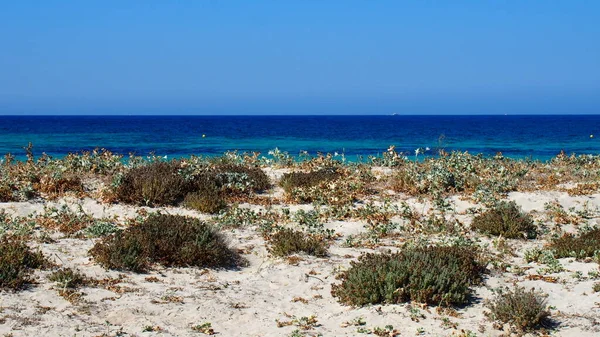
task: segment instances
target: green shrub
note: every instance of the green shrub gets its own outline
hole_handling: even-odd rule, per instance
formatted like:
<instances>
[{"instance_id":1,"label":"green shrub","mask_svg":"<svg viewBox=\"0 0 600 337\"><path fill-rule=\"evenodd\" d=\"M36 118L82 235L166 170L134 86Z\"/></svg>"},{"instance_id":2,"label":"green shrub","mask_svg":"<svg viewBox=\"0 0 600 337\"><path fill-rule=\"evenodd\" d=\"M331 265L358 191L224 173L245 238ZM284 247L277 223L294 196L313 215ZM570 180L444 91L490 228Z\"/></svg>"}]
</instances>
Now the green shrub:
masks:
<instances>
[{"instance_id":1,"label":"green shrub","mask_svg":"<svg viewBox=\"0 0 600 337\"><path fill-rule=\"evenodd\" d=\"M547 310L547 301L545 296L541 293L537 293L532 289L528 291L521 287L515 286L514 290L506 289L506 291L500 290L492 301L487 302L486 305L491 311L489 315L491 319L514 325L517 328L524 331L534 329L545 324L551 314Z\"/></svg>"},{"instance_id":2,"label":"green shrub","mask_svg":"<svg viewBox=\"0 0 600 337\"><path fill-rule=\"evenodd\" d=\"M280 181L280 186L284 189L286 193L290 193L296 188L306 188L319 185L320 183L328 181L332 181L337 179L342 176L336 169L332 168L327 168L316 171L308 172L295 172L287 173L283 175Z\"/></svg>"},{"instance_id":3,"label":"green shrub","mask_svg":"<svg viewBox=\"0 0 600 337\"><path fill-rule=\"evenodd\" d=\"M522 212L514 202L509 202L501 201L493 208L488 210L484 213L475 217L471 225L473 229L489 235L500 236L517 239L520 238L535 238L537 234L537 229L530 215Z\"/></svg>"},{"instance_id":4,"label":"green shrub","mask_svg":"<svg viewBox=\"0 0 600 337\"><path fill-rule=\"evenodd\" d=\"M215 169L215 177L218 185L223 187L228 193L246 193L251 191L258 192L269 189L271 185L268 177L263 170L257 167L250 167L241 165L229 164L220 164Z\"/></svg>"},{"instance_id":5,"label":"green shrub","mask_svg":"<svg viewBox=\"0 0 600 337\"><path fill-rule=\"evenodd\" d=\"M176 162L154 162L144 166L135 167L126 172L122 178L116 190L117 198L124 202L133 204L154 206L173 205L184 197L187 193L190 187L181 175L178 174L179 166Z\"/></svg>"},{"instance_id":6,"label":"green shrub","mask_svg":"<svg viewBox=\"0 0 600 337\"><path fill-rule=\"evenodd\" d=\"M588 257L593 257L596 253L600 251L600 228L596 228L576 236L572 234L565 234L561 238L554 240L549 247L554 251L556 258L573 257L580 259Z\"/></svg>"},{"instance_id":7,"label":"green shrub","mask_svg":"<svg viewBox=\"0 0 600 337\"><path fill-rule=\"evenodd\" d=\"M83 285L86 283L86 277L80 273L69 268L64 268L56 271L49 275L48 278L50 281L55 282L62 288L68 288L73 289Z\"/></svg>"},{"instance_id":8,"label":"green shrub","mask_svg":"<svg viewBox=\"0 0 600 337\"><path fill-rule=\"evenodd\" d=\"M207 224L193 218L176 215L168 215L161 214L149 216L141 225L129 228L119 235L109 236L100 241L92 248L90 252L97 262L109 269L128 270L139 272L147 271L151 263L156 262L166 266L176 266L183 267L187 266L210 267L231 267L239 265L242 261L238 254L231 250L227 245L223 236Z\"/></svg>"},{"instance_id":9,"label":"green shrub","mask_svg":"<svg viewBox=\"0 0 600 337\"><path fill-rule=\"evenodd\" d=\"M283 229L271 236L270 241L271 244L270 251L273 255L283 257L300 252L319 257L323 257L327 255L327 245L322 240L318 238L299 231L295 231L288 229Z\"/></svg>"},{"instance_id":10,"label":"green shrub","mask_svg":"<svg viewBox=\"0 0 600 337\"><path fill-rule=\"evenodd\" d=\"M392 304L413 301L437 305L452 305L463 304L467 302L471 293L470 286L480 282L485 267L478 259L478 252L471 247L461 246L432 246L406 248L397 253L375 254L364 254L356 261L351 262L351 268L341 274L342 284L332 285L332 295L337 298L343 304L360 306L368 304L388 303Z\"/></svg>"},{"instance_id":11,"label":"green shrub","mask_svg":"<svg viewBox=\"0 0 600 337\"><path fill-rule=\"evenodd\" d=\"M0 288L17 290L21 288L30 281L29 277L31 269L43 266L46 262L41 252L32 252L28 246L22 241L15 239L5 237L0 239Z\"/></svg>"}]
</instances>

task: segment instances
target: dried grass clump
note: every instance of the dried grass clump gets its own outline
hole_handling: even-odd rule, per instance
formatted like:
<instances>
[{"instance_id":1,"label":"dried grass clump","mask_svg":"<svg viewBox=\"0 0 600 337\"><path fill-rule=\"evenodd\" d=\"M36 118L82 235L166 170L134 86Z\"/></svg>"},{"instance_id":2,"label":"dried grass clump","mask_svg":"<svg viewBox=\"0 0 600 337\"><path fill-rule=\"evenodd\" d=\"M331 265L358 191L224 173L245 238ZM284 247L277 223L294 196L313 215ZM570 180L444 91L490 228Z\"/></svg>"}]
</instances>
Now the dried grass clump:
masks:
<instances>
[{"instance_id":1,"label":"dried grass clump","mask_svg":"<svg viewBox=\"0 0 600 337\"><path fill-rule=\"evenodd\" d=\"M491 319L510 324L522 331L529 331L545 325L550 317L550 313L547 309L547 300L544 294L536 292L532 289L527 292L524 287L515 286L513 290L508 289L499 291L494 299L485 304L490 310L489 316Z\"/></svg>"},{"instance_id":2,"label":"dried grass clump","mask_svg":"<svg viewBox=\"0 0 600 337\"><path fill-rule=\"evenodd\" d=\"M283 257L298 253L303 253L314 256L323 257L327 255L327 244L317 237L306 234L306 233L289 229L283 229L274 234L270 238L270 243L271 245L269 251L275 256Z\"/></svg>"},{"instance_id":3,"label":"dried grass clump","mask_svg":"<svg viewBox=\"0 0 600 337\"><path fill-rule=\"evenodd\" d=\"M558 258L571 257L582 259L595 256L600 250L600 228L596 228L583 233L578 236L574 236L573 234L566 234L552 242L549 248L554 251L554 255Z\"/></svg>"},{"instance_id":4,"label":"dried grass clump","mask_svg":"<svg viewBox=\"0 0 600 337\"><path fill-rule=\"evenodd\" d=\"M152 263L157 263L167 266L174 266L181 267L192 266L218 268L235 267L243 262L239 255L228 247L224 237L213 228L197 219L183 216L158 214L150 216L140 225L128 228L120 234L107 237L97 243L90 251L95 260L103 266L109 269L126 270L141 272L147 271Z\"/></svg>"},{"instance_id":5,"label":"dried grass clump","mask_svg":"<svg viewBox=\"0 0 600 337\"><path fill-rule=\"evenodd\" d=\"M189 185L182 176L178 174L179 166L177 162L154 162L147 165L132 168L124 174L116 192L118 199L124 202L133 204L153 206L173 205L184 197L187 193L189 189Z\"/></svg>"},{"instance_id":6,"label":"dried grass clump","mask_svg":"<svg viewBox=\"0 0 600 337\"><path fill-rule=\"evenodd\" d=\"M393 304L412 301L437 305L455 305L467 303L471 292L470 286L479 283L485 267L479 260L478 253L471 247L447 246L431 246L406 248L397 253L375 254L364 254L355 262L351 262L351 268L341 274L342 284L332 285L332 295L337 298L342 304L360 306L368 304L377 304L382 303Z\"/></svg>"},{"instance_id":7,"label":"dried grass clump","mask_svg":"<svg viewBox=\"0 0 600 337\"><path fill-rule=\"evenodd\" d=\"M537 237L537 229L530 215L522 212L515 202L500 201L496 206L482 214L475 217L471 225L474 230L490 235L516 239L533 238Z\"/></svg>"},{"instance_id":8,"label":"dried grass clump","mask_svg":"<svg viewBox=\"0 0 600 337\"><path fill-rule=\"evenodd\" d=\"M57 176L56 173L43 175L35 185L34 183L34 188L38 191L45 194L50 199L54 199L63 195L67 192L73 192L81 194L84 190L82 181L80 177L74 174L60 175Z\"/></svg>"},{"instance_id":9,"label":"dried grass clump","mask_svg":"<svg viewBox=\"0 0 600 337\"><path fill-rule=\"evenodd\" d=\"M34 252L22 241L17 239L6 237L0 238L0 289L5 289L18 290L23 288L30 280L31 269L39 268L46 264L47 262L41 252Z\"/></svg>"}]
</instances>

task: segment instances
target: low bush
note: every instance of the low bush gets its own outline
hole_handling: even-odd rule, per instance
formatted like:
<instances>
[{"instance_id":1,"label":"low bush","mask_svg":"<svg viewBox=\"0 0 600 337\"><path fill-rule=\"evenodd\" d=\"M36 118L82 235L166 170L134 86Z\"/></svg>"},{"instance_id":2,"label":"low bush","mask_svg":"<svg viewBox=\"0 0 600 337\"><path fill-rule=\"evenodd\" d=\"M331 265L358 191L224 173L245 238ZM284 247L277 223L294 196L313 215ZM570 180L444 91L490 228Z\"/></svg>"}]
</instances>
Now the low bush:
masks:
<instances>
[{"instance_id":1,"label":"low bush","mask_svg":"<svg viewBox=\"0 0 600 337\"><path fill-rule=\"evenodd\" d=\"M222 164L215 167L215 175L218 185L222 186L227 193L246 193L251 191L258 192L269 189L271 185L268 177L261 168L232 164Z\"/></svg>"},{"instance_id":2,"label":"low bush","mask_svg":"<svg viewBox=\"0 0 600 337\"><path fill-rule=\"evenodd\" d=\"M184 206L202 212L214 214L225 208L227 204L224 198L224 194L221 189L217 184L214 175L205 173L195 177L193 183L193 191L187 194L184 200Z\"/></svg>"},{"instance_id":3,"label":"low bush","mask_svg":"<svg viewBox=\"0 0 600 337\"><path fill-rule=\"evenodd\" d=\"M319 257L323 257L327 255L327 244L318 238L307 234L303 232L287 229L283 229L274 234L270 238L270 242L271 246L269 250L275 256L282 257L297 253L303 253Z\"/></svg>"},{"instance_id":4,"label":"low bush","mask_svg":"<svg viewBox=\"0 0 600 337\"><path fill-rule=\"evenodd\" d=\"M470 286L480 282L485 266L478 260L478 252L471 247L460 246L430 246L406 248L397 253L375 254L370 253L363 255L356 261L351 262L351 268L341 274L342 283L332 285L332 295L337 298L342 304L360 306L368 304L386 303L391 304L413 301L437 305L455 305L467 303L471 292Z\"/></svg>"},{"instance_id":5,"label":"low bush","mask_svg":"<svg viewBox=\"0 0 600 337\"><path fill-rule=\"evenodd\" d=\"M60 288L65 288L74 289L83 285L86 283L87 279L84 275L70 268L63 268L54 272L48 276L48 279L53 282L56 282Z\"/></svg>"},{"instance_id":6,"label":"low bush","mask_svg":"<svg viewBox=\"0 0 600 337\"><path fill-rule=\"evenodd\" d=\"M298 188L306 188L316 186L323 182L332 181L337 179L341 177L341 175L336 169L332 168L327 168L316 171L308 172L295 172L287 173L283 175L280 181L280 186L284 189L286 193L291 193L293 189Z\"/></svg>"},{"instance_id":7,"label":"low bush","mask_svg":"<svg viewBox=\"0 0 600 337\"><path fill-rule=\"evenodd\" d=\"M544 325L548 320L550 313L547 309L547 301L545 296L541 293L536 292L532 289L528 291L521 287L516 286L513 290L507 289L498 291L496 297L492 300L487 302L486 305L490 310L489 317L493 320L511 324L520 330L525 331L534 329Z\"/></svg>"},{"instance_id":8,"label":"low bush","mask_svg":"<svg viewBox=\"0 0 600 337\"><path fill-rule=\"evenodd\" d=\"M226 208L227 204L221 194L216 190L205 190L188 193L185 198L183 205L188 208L196 210L205 213L216 214L220 211Z\"/></svg>"},{"instance_id":9,"label":"low bush","mask_svg":"<svg viewBox=\"0 0 600 337\"><path fill-rule=\"evenodd\" d=\"M596 228L576 236L572 234L566 234L551 243L550 248L554 253L557 258L572 257L580 259L594 256L598 252L600 252L600 228Z\"/></svg>"},{"instance_id":10,"label":"low bush","mask_svg":"<svg viewBox=\"0 0 600 337\"><path fill-rule=\"evenodd\" d=\"M29 276L31 273L31 269L42 267L46 261L41 252L33 252L23 241L7 237L0 238L0 289L8 289L17 290L23 288L24 285L30 282Z\"/></svg>"},{"instance_id":11,"label":"low bush","mask_svg":"<svg viewBox=\"0 0 600 337\"><path fill-rule=\"evenodd\" d=\"M95 245L89 252L97 262L108 269L127 270L138 272L146 271L154 261L166 266L174 266L183 267L187 266L210 267L231 267L239 265L242 261L238 254L231 250L226 243L225 238L213 228L197 219L176 215L169 215L159 214L150 216L140 225L128 228L119 235L114 235L106 237Z\"/></svg>"},{"instance_id":12,"label":"low bush","mask_svg":"<svg viewBox=\"0 0 600 337\"><path fill-rule=\"evenodd\" d=\"M528 238L535 238L537 234L537 229L530 215L522 212L514 202L501 201L493 208L488 210L482 214L477 216L473 219L471 227L475 230L489 235L500 236L517 239Z\"/></svg>"},{"instance_id":13,"label":"low bush","mask_svg":"<svg viewBox=\"0 0 600 337\"><path fill-rule=\"evenodd\" d=\"M126 172L123 176L116 190L116 194L119 200L128 203L142 205L154 206L173 205L184 197L190 189L189 185L182 176L178 174L179 167L177 162L154 162L147 165L135 167Z\"/></svg>"}]
</instances>

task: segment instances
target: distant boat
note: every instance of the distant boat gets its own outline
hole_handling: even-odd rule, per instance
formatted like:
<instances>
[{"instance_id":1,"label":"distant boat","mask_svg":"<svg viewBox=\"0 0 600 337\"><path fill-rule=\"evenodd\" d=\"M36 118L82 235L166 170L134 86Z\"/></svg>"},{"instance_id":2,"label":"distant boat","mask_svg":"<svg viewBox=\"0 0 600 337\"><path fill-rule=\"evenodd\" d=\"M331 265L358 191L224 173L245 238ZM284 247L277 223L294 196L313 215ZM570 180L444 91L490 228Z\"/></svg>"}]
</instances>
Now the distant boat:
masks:
<instances>
[{"instance_id":1,"label":"distant boat","mask_svg":"<svg viewBox=\"0 0 600 337\"><path fill-rule=\"evenodd\" d=\"M396 116L400 114L397 113L393 113L392 116Z\"/></svg>"}]
</instances>

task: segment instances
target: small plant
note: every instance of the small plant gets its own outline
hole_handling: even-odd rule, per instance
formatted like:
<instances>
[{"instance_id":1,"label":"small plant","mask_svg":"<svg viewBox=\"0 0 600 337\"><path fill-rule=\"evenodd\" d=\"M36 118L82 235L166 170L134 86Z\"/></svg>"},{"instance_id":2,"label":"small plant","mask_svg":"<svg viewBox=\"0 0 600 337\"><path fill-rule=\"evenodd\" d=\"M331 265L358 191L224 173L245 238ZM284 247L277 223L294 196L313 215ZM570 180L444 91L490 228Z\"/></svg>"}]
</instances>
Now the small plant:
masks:
<instances>
[{"instance_id":1,"label":"small plant","mask_svg":"<svg viewBox=\"0 0 600 337\"><path fill-rule=\"evenodd\" d=\"M470 286L479 282L485 267L478 260L478 252L471 247L445 246L431 246L427 247L408 247L397 253L377 254L366 254L361 256L357 262L351 262L351 268L341 274L342 284L332 285L332 295L344 304L360 306L368 304L389 303L393 304L411 301L440 305L464 304L468 301L471 291Z\"/></svg>"},{"instance_id":2,"label":"small plant","mask_svg":"<svg viewBox=\"0 0 600 337\"><path fill-rule=\"evenodd\" d=\"M85 284L87 280L85 276L76 271L69 268L64 268L54 272L48 276L48 279L53 282L56 282L60 288L67 288L74 289Z\"/></svg>"},{"instance_id":3,"label":"small plant","mask_svg":"<svg viewBox=\"0 0 600 337\"><path fill-rule=\"evenodd\" d=\"M85 236L94 238L101 237L120 232L122 230L114 224L110 222L98 220L94 223L83 230Z\"/></svg>"},{"instance_id":4,"label":"small plant","mask_svg":"<svg viewBox=\"0 0 600 337\"><path fill-rule=\"evenodd\" d=\"M202 333L208 335L214 335L215 333L214 329L212 328L212 324L209 322L207 322L202 324L193 326L192 329L194 331Z\"/></svg>"},{"instance_id":5,"label":"small plant","mask_svg":"<svg viewBox=\"0 0 600 337\"><path fill-rule=\"evenodd\" d=\"M228 267L235 266L242 262L239 256L228 247L223 236L207 224L196 219L182 216L158 214L149 216L141 225L128 228L119 235L113 235L100 240L90 251L91 255L103 266L110 269L129 270L140 272L147 270L152 262L157 262L163 265L170 266Z\"/></svg>"},{"instance_id":6,"label":"small plant","mask_svg":"<svg viewBox=\"0 0 600 337\"><path fill-rule=\"evenodd\" d=\"M592 288L594 292L600 292L600 282L596 282L594 283Z\"/></svg>"},{"instance_id":7,"label":"small plant","mask_svg":"<svg viewBox=\"0 0 600 337\"><path fill-rule=\"evenodd\" d=\"M530 215L522 213L515 202L509 202L501 201L493 208L474 218L471 226L474 230L491 235L517 239L522 238L535 238L537 234L537 230Z\"/></svg>"},{"instance_id":8,"label":"small plant","mask_svg":"<svg viewBox=\"0 0 600 337\"><path fill-rule=\"evenodd\" d=\"M550 313L547 309L547 299L542 293L536 292L532 289L527 292L523 287L515 286L513 290L507 288L504 290L500 289L495 298L485 304L490 310L489 316L491 319L514 325L518 329L524 331L532 330L544 325L549 318Z\"/></svg>"},{"instance_id":9,"label":"small plant","mask_svg":"<svg viewBox=\"0 0 600 337\"><path fill-rule=\"evenodd\" d=\"M327 255L327 246L321 239L307 234L303 232L295 231L288 229L282 229L270 237L271 246L269 250L275 256L283 257L300 252L319 257L323 257Z\"/></svg>"},{"instance_id":10,"label":"small plant","mask_svg":"<svg viewBox=\"0 0 600 337\"><path fill-rule=\"evenodd\" d=\"M596 253L600 251L600 228L596 228L583 233L578 236L574 236L573 234L566 234L552 242L549 248L554 251L557 258L570 257L581 259L589 257L593 257Z\"/></svg>"},{"instance_id":11,"label":"small plant","mask_svg":"<svg viewBox=\"0 0 600 337\"><path fill-rule=\"evenodd\" d=\"M29 276L32 269L41 267L47 263L41 252L32 252L28 246L23 241L7 237L0 238L0 289L7 289L18 290L23 288L25 284L30 282Z\"/></svg>"}]
</instances>

